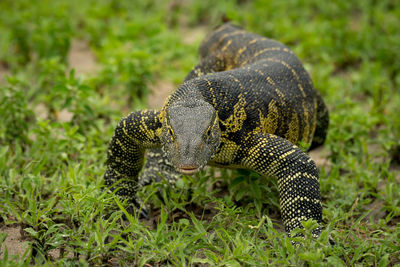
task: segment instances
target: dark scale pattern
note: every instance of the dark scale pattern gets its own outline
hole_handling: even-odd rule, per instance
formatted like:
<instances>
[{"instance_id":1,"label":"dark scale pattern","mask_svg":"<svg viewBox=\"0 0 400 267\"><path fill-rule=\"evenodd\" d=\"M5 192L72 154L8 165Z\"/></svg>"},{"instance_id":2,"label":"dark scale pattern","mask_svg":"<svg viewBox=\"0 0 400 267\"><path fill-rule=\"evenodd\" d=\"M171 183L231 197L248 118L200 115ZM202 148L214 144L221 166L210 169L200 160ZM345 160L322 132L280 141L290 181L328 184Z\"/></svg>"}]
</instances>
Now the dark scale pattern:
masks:
<instances>
[{"instance_id":1,"label":"dark scale pattern","mask_svg":"<svg viewBox=\"0 0 400 267\"><path fill-rule=\"evenodd\" d=\"M269 134L256 134L249 140L251 149L247 151L248 154L244 157L242 164L248 168L269 176L278 178L278 187L280 194L280 202L283 219L287 232L301 225L301 221L312 218L320 222L322 219L319 182L318 179L318 171L313 161L297 147L287 140L277 136Z\"/></svg>"},{"instance_id":2,"label":"dark scale pattern","mask_svg":"<svg viewBox=\"0 0 400 267\"><path fill-rule=\"evenodd\" d=\"M136 204L135 195L137 187L160 179L160 174L172 183L182 174L193 174L207 164L226 168L247 168L269 177L278 179L282 216L287 232L301 226L301 222L311 218L321 222L322 216L318 172L314 163L305 153L296 146L300 141L315 147L324 142L329 122L328 111L320 95L314 88L310 78L299 60L289 48L276 41L246 32L228 23L219 27L204 40L200 48L200 63L189 73L184 82L166 101L161 111L138 111L121 120L111 141L105 177L106 184L112 188L119 188L118 194L129 199L132 204ZM143 167L146 148L149 150L144 171L138 176Z\"/></svg>"}]
</instances>

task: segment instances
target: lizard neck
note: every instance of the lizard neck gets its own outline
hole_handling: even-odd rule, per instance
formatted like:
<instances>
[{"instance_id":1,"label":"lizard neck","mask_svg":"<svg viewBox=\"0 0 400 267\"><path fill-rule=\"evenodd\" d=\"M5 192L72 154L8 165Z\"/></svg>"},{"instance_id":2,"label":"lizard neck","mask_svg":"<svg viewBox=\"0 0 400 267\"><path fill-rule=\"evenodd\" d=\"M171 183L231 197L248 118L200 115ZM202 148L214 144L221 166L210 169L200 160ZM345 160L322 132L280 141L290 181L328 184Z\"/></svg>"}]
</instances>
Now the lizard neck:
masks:
<instances>
[{"instance_id":1,"label":"lizard neck","mask_svg":"<svg viewBox=\"0 0 400 267\"><path fill-rule=\"evenodd\" d=\"M165 104L165 107L168 107L178 102L188 102L186 103L194 102L203 103L201 102L206 102L199 89L198 90L198 86L195 82L195 80L189 80L181 85L175 92L170 95Z\"/></svg>"}]
</instances>

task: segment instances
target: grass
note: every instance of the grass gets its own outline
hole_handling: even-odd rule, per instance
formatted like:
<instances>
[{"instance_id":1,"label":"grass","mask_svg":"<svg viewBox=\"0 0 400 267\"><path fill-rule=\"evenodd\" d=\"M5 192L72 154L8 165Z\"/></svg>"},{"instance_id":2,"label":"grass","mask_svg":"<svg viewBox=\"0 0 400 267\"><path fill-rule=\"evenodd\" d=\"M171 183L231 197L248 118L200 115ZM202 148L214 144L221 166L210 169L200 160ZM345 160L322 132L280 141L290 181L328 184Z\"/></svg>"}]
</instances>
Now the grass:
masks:
<instances>
[{"instance_id":1,"label":"grass","mask_svg":"<svg viewBox=\"0 0 400 267\"><path fill-rule=\"evenodd\" d=\"M315 0L265 1L115 1L7 1L0 1L0 230L0 266L56 265L223 266L301 265L306 266L395 266L400 264L400 173L400 31L400 1L355 1L339 0L324 2ZM193 177L183 177L174 190L162 182L145 187L140 194L151 207L150 217L145 220L127 214L122 203L102 190L107 144L119 119L131 111L146 107L150 84L164 81L178 85L197 62L197 50L202 37L189 38L198 29L209 31L220 22L223 16L251 31L276 39L290 46L301 59L329 107L331 122L327 140L321 153L324 162L320 167L321 188L323 199L325 229L319 239L307 238L303 240L288 237L281 229L276 183L249 172L207 169ZM72 44L77 40L88 45L96 58L97 72L78 73L69 62ZM10 229L17 229L19 242L26 245L23 253L12 254ZM307 222L304 231L307 237L315 225ZM329 245L329 235L335 240L336 246ZM292 241L297 241L301 246L294 246Z\"/></svg>"}]
</instances>

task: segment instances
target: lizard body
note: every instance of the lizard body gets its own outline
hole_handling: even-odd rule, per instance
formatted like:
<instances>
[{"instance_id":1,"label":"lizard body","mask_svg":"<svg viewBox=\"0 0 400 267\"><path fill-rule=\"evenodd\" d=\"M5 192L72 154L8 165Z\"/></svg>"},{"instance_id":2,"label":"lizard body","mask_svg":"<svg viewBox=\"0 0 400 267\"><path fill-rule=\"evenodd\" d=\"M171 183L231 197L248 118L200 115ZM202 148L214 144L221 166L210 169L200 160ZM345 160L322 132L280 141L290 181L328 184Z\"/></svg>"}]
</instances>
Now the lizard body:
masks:
<instances>
[{"instance_id":1,"label":"lizard body","mask_svg":"<svg viewBox=\"0 0 400 267\"><path fill-rule=\"evenodd\" d=\"M311 79L297 57L288 47L276 41L250 33L229 24L224 24L208 35L200 47L200 63L190 72L181 86L169 96L161 110L142 110L134 112L120 121L111 140L108 152L107 170L105 174L106 185L113 188L118 181L118 195L128 198L132 204L136 203L135 196L138 186L149 183L157 178L157 172L164 175L173 182L180 174L193 174L206 165L230 168L243 168L253 170L263 175L277 178L282 216L287 232L301 226L301 220L314 219L321 223L322 215L318 170L309 156L296 146L301 142L316 147L324 142L329 122L328 111L318 92L314 89ZM143 167L145 152L149 148L146 165L143 172L139 175Z\"/></svg>"}]
</instances>

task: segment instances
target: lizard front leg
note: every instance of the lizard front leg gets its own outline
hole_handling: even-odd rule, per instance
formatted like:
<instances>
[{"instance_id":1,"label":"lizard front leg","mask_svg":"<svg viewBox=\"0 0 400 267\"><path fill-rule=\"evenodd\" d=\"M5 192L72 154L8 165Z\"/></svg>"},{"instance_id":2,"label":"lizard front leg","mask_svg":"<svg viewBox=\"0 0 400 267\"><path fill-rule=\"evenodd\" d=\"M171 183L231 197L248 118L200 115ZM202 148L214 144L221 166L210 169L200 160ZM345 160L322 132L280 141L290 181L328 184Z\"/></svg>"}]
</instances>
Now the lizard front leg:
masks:
<instances>
[{"instance_id":1,"label":"lizard front leg","mask_svg":"<svg viewBox=\"0 0 400 267\"><path fill-rule=\"evenodd\" d=\"M130 209L139 207L136 201L136 193L138 185L138 176L143 166L145 150L151 148L160 147L161 143L159 137L162 125L160 116L160 112L152 110L144 110L131 113L126 117L122 118L116 128L113 136L110 142L108 150L107 169L104 176L105 183L113 192L116 188L116 194L125 199L129 199Z\"/></svg>"},{"instance_id":2,"label":"lizard front leg","mask_svg":"<svg viewBox=\"0 0 400 267\"><path fill-rule=\"evenodd\" d=\"M161 148L152 148L154 149L149 149L146 155L146 162L142 172L139 178L139 185L143 186L151 184L153 182L159 182L162 177L166 179L171 186L173 186L177 180L182 176L170 162L165 154Z\"/></svg>"},{"instance_id":3,"label":"lizard front leg","mask_svg":"<svg viewBox=\"0 0 400 267\"><path fill-rule=\"evenodd\" d=\"M280 203L281 211L285 228L288 233L294 229L302 227L301 222L310 219L314 219L320 224L322 220L322 211L318 171L315 164L310 157L301 150L286 139L270 134L266 134L258 133L251 136L248 144L246 154L242 162L244 166L266 176L276 177L278 181L278 187L280 198ZM315 236L319 235L320 227L313 232Z\"/></svg>"}]
</instances>

